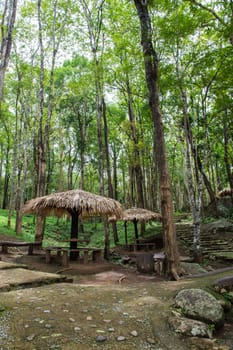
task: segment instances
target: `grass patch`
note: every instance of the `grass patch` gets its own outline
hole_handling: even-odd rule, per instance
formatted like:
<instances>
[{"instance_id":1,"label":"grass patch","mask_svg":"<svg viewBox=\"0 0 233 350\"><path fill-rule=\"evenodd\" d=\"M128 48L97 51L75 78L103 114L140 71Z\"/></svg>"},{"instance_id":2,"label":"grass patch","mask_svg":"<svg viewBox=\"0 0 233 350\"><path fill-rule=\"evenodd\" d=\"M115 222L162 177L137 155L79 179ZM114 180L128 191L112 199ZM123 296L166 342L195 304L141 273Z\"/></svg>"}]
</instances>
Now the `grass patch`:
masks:
<instances>
[{"instance_id":1,"label":"grass patch","mask_svg":"<svg viewBox=\"0 0 233 350\"><path fill-rule=\"evenodd\" d=\"M11 227L8 227L8 210L0 209L0 234L5 235L7 241L7 235L25 241L33 242L35 234L35 215L24 215L22 225L22 234L16 236L15 229L15 212L11 219ZM69 239L71 227L71 219L66 217L60 218L49 216L46 218L45 231L44 235L43 246L54 245L61 245L61 241ZM92 218L82 222L79 232L79 238L90 238L89 246L103 248L105 244L105 238L104 225L102 220L98 218ZM154 222L146 225L146 231L143 238L154 236L161 233L161 224ZM119 240L119 244L125 244L125 230L123 222L117 222L117 229ZM135 239L134 226L130 221L127 224L128 244L133 243ZM111 249L115 247L113 236L112 225L109 223L110 245ZM140 237L140 224L138 224L138 231ZM81 229L81 228L83 228L83 233ZM63 242L62 245L66 245Z\"/></svg>"}]
</instances>

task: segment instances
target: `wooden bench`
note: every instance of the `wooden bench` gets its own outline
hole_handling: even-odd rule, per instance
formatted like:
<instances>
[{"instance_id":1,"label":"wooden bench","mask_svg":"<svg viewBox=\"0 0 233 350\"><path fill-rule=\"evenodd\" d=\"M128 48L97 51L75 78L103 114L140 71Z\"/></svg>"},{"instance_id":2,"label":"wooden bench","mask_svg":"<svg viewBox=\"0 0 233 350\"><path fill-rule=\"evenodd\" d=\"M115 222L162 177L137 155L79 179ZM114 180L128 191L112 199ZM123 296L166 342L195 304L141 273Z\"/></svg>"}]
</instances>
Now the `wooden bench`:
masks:
<instances>
[{"instance_id":1,"label":"wooden bench","mask_svg":"<svg viewBox=\"0 0 233 350\"><path fill-rule=\"evenodd\" d=\"M77 242L77 244L88 244L90 243L90 239L86 238L88 239L71 239L59 241L62 243L73 242Z\"/></svg>"},{"instance_id":2,"label":"wooden bench","mask_svg":"<svg viewBox=\"0 0 233 350\"><path fill-rule=\"evenodd\" d=\"M87 264L89 260L90 253L92 257L92 261L96 262L100 262L102 259L102 249L98 248L89 248L91 247L86 248L82 248L72 249L65 247L48 247L46 248L45 249L45 255L46 263L51 263L52 259L53 252L55 252L55 255L62 266L69 266L69 253L77 253L77 260L79 260L81 251L83 254L83 264Z\"/></svg>"},{"instance_id":3,"label":"wooden bench","mask_svg":"<svg viewBox=\"0 0 233 350\"><path fill-rule=\"evenodd\" d=\"M2 248L1 253L6 254L8 253L8 248L11 247L28 247L28 255L33 255L33 251L35 247L41 247L41 242L33 242L9 241L0 241L0 245Z\"/></svg>"}]
</instances>

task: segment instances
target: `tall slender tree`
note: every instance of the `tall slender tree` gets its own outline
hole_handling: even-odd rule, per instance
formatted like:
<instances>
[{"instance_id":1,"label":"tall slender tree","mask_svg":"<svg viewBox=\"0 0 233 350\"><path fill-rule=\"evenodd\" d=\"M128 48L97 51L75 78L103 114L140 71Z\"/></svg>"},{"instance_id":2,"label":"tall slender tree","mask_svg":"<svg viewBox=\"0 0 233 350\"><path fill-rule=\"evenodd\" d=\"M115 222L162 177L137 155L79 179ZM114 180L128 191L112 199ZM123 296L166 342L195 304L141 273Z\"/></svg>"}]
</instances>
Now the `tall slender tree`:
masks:
<instances>
[{"instance_id":1,"label":"tall slender tree","mask_svg":"<svg viewBox=\"0 0 233 350\"><path fill-rule=\"evenodd\" d=\"M46 187L46 167L49 145L51 122L54 104L54 74L56 59L61 41L64 34L64 30L68 16L69 2L64 7L64 16L61 22L58 19L60 15L58 9L58 0L52 0L52 22L50 30L51 49L52 49L51 65L49 73L49 81L48 86L45 86L45 42L43 27L43 6L44 4L42 0L38 0L37 4L38 34L38 38L40 54L40 65L39 88L39 117L38 115L39 123L38 127L37 154L37 172L38 176L37 185L37 196L39 197L45 195ZM36 227L35 240L41 243L43 239L45 219L41 216L37 215ZM49 92L45 94L45 90ZM47 109L46 111L45 105Z\"/></svg>"},{"instance_id":2,"label":"tall slender tree","mask_svg":"<svg viewBox=\"0 0 233 350\"><path fill-rule=\"evenodd\" d=\"M157 54L154 49L152 38L152 29L147 0L134 0L140 22L141 32L141 43L143 51L146 79L149 95L149 104L151 111L155 132L155 142L158 166L161 197L161 206L163 222L164 236L164 243L166 260L165 267L167 276L177 280L181 271L180 267L180 263L176 237L176 233L173 216L173 211L171 187L166 156L164 133L162 119L160 109L158 79L158 59Z\"/></svg>"},{"instance_id":3,"label":"tall slender tree","mask_svg":"<svg viewBox=\"0 0 233 350\"><path fill-rule=\"evenodd\" d=\"M3 90L3 86L5 74L9 61L11 52L12 42L12 38L15 21L17 8L17 0L5 0L4 5L3 2L0 6L0 11L2 11L1 21L0 28L0 40L1 38L0 47L0 104L2 100Z\"/></svg>"}]
</instances>

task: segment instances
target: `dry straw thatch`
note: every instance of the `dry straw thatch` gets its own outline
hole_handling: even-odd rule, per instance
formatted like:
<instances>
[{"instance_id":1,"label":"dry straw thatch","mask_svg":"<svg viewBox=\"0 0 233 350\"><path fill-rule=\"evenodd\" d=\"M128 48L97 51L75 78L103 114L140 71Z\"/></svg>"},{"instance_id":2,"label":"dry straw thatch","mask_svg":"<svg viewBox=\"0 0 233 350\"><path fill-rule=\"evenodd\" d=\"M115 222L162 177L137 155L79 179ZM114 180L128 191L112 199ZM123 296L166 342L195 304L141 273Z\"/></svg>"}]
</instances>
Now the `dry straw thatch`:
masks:
<instances>
[{"instance_id":1,"label":"dry straw thatch","mask_svg":"<svg viewBox=\"0 0 233 350\"><path fill-rule=\"evenodd\" d=\"M131 208L124 211L123 212L123 221L152 221L150 220L156 221L154 220L160 221L162 217L161 214L154 212L141 208Z\"/></svg>"},{"instance_id":2,"label":"dry straw thatch","mask_svg":"<svg viewBox=\"0 0 233 350\"><path fill-rule=\"evenodd\" d=\"M125 222L130 221L138 221L142 222L151 221L161 221L162 217L160 213L158 213L148 210L141 208L129 208L131 209L127 209L122 212L122 216L121 218L117 218L115 215L109 218L110 223L111 222L120 220Z\"/></svg>"},{"instance_id":3,"label":"dry straw thatch","mask_svg":"<svg viewBox=\"0 0 233 350\"><path fill-rule=\"evenodd\" d=\"M23 214L29 213L43 216L54 215L60 217L64 215L71 215L70 251L70 260L76 260L78 256L77 248L78 232L78 224L79 218L91 217L96 216L107 217L114 215L117 217L121 217L122 213L121 204L116 200L81 190L77 189L64 192L55 193L45 196L29 200L23 207Z\"/></svg>"},{"instance_id":4,"label":"dry straw thatch","mask_svg":"<svg viewBox=\"0 0 233 350\"><path fill-rule=\"evenodd\" d=\"M233 196L233 189L229 188L225 188L218 193L218 197L222 198L223 197L229 196Z\"/></svg>"},{"instance_id":5,"label":"dry straw thatch","mask_svg":"<svg viewBox=\"0 0 233 350\"><path fill-rule=\"evenodd\" d=\"M46 216L51 215L60 217L64 215L72 215L72 212L76 212L80 217L105 216L115 215L118 219L122 214L121 204L117 201L110 198L105 197L81 190L77 189L64 192L54 193L46 196L35 198L30 200L24 205L23 209L23 213L28 213Z\"/></svg>"}]
</instances>

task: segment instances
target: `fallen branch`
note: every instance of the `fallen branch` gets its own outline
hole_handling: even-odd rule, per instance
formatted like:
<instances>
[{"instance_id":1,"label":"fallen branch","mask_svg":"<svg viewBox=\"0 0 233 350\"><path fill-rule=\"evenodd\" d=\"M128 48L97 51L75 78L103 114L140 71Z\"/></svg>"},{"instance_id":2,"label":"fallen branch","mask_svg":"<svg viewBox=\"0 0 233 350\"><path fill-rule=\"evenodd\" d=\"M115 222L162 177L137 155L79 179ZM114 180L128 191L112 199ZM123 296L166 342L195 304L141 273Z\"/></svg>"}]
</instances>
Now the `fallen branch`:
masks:
<instances>
[{"instance_id":1,"label":"fallen branch","mask_svg":"<svg viewBox=\"0 0 233 350\"><path fill-rule=\"evenodd\" d=\"M121 284L124 279L126 279L126 277L127 276L123 275L118 279L118 283Z\"/></svg>"}]
</instances>

